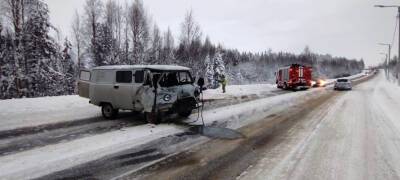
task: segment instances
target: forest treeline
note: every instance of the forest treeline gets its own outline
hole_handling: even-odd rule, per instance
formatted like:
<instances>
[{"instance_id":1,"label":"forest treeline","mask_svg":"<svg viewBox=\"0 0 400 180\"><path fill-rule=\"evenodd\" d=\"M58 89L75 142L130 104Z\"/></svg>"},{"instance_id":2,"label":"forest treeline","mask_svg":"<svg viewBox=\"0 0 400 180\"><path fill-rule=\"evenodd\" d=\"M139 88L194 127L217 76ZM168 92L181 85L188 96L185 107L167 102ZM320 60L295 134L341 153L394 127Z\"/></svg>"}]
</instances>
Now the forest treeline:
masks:
<instances>
[{"instance_id":1,"label":"forest treeline","mask_svg":"<svg viewBox=\"0 0 400 180\"><path fill-rule=\"evenodd\" d=\"M194 75L198 77L206 77L208 84L212 87L216 87L218 78L223 74L228 77L230 84L243 84L274 81L274 73L278 67L295 63L299 63L313 66L315 76L328 78L348 74L359 73L364 67L363 60L348 59L343 57L334 57L330 55L322 55L311 52L307 46L302 54L266 51L258 53L246 52L241 52L235 49L229 49L215 43L203 33L199 24L195 19L193 11L189 10L182 18L179 34L176 38L168 27L165 31L160 29L155 21L151 19L151 14L145 9L142 0L136 0L123 4L110 0L86 0L84 7L82 12L75 12L73 21L71 25L72 34L62 39L57 29L50 22L50 13L47 4L42 0L0 0L1 11L0 16L0 99L65 95L76 93L76 81L79 69L89 69L96 66L120 64L171 64L191 67Z\"/></svg>"}]
</instances>

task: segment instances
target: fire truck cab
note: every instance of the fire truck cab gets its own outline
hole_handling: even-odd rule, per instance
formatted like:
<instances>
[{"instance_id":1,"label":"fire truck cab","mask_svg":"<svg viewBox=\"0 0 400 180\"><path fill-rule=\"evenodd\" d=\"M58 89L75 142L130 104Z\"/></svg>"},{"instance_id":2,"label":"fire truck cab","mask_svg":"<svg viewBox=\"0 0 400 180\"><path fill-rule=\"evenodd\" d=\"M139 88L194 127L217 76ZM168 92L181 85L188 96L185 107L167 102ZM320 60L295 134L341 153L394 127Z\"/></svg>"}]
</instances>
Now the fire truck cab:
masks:
<instances>
[{"instance_id":1,"label":"fire truck cab","mask_svg":"<svg viewBox=\"0 0 400 180\"><path fill-rule=\"evenodd\" d=\"M279 68L277 73L276 74L276 81L277 87L283 89L302 90L311 88L312 84L312 67L305 66L297 64L292 64L292 65L280 68Z\"/></svg>"}]
</instances>

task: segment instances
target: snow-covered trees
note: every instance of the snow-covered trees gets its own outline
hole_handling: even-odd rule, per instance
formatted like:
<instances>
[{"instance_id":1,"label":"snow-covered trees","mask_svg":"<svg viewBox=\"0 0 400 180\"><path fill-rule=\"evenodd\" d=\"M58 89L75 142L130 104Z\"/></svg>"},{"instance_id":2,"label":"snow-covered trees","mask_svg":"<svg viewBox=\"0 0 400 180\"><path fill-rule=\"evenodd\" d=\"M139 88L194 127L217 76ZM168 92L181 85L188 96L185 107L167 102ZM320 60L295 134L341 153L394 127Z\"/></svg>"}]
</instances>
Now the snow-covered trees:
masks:
<instances>
[{"instance_id":1,"label":"snow-covered trees","mask_svg":"<svg viewBox=\"0 0 400 180\"><path fill-rule=\"evenodd\" d=\"M7 27L7 33L2 33L0 46L1 66L1 75L0 88L2 92L0 95L0 99L8 98L29 97L33 97L49 95L57 95L73 93L65 90L69 87L75 87L70 83L63 83L65 75L63 71L62 57L59 46L55 40L49 36L52 26L49 21L49 11L46 3L41 0L32 0L28 1L20 0L8 0L4 3L7 13L12 16L7 16L12 24L12 26ZM72 72L74 77L76 72Z\"/></svg>"},{"instance_id":2,"label":"snow-covered trees","mask_svg":"<svg viewBox=\"0 0 400 180\"><path fill-rule=\"evenodd\" d=\"M215 77L219 79L223 76L226 76L226 73L225 64L222 58L222 55L220 51L219 51L215 54L214 61L214 65Z\"/></svg>"},{"instance_id":3,"label":"snow-covered trees","mask_svg":"<svg viewBox=\"0 0 400 180\"><path fill-rule=\"evenodd\" d=\"M209 88L214 88L216 79L215 78L214 64L212 60L211 60L209 55L207 55L204 61L205 63L206 70L205 71L205 75L207 82Z\"/></svg>"},{"instance_id":4,"label":"snow-covered trees","mask_svg":"<svg viewBox=\"0 0 400 180\"><path fill-rule=\"evenodd\" d=\"M63 45L61 64L62 71L61 71L64 76L61 81L63 82L64 87L64 91L68 94L73 94L75 91L75 85L77 73L77 67L72 58L72 43L66 38L64 42L64 47Z\"/></svg>"},{"instance_id":5,"label":"snow-covered trees","mask_svg":"<svg viewBox=\"0 0 400 180\"><path fill-rule=\"evenodd\" d=\"M81 19L78 13L79 12L75 12L74 19L72 25L72 30L73 34L72 35L74 40L74 44L76 49L76 56L78 69L81 69L82 63L82 51L84 44L83 36L82 29L83 31Z\"/></svg>"},{"instance_id":6,"label":"snow-covered trees","mask_svg":"<svg viewBox=\"0 0 400 180\"><path fill-rule=\"evenodd\" d=\"M204 61L205 63L205 75L207 82L209 88L218 88L219 86L219 81L221 80L222 76L224 76L228 79L225 67L225 64L222 58L222 55L220 51L217 51L212 59L211 60L210 55L207 55Z\"/></svg>"},{"instance_id":7,"label":"snow-covered trees","mask_svg":"<svg viewBox=\"0 0 400 180\"><path fill-rule=\"evenodd\" d=\"M222 75L226 76L232 84L236 84L272 81L277 67L295 63L312 65L315 71L327 77L332 77L344 72L355 73L364 68L364 62L360 61L315 54L308 48L300 55L281 52L275 53L271 51L257 53L243 52L214 45L209 37L203 38L200 26L191 10L187 12L182 21L180 31L176 35L180 38L176 42L173 33L169 28L164 31L158 27L156 23L150 21L142 0L136 0L130 4L119 5L116 0L87 0L82 13L76 12L71 27L73 44L67 39L63 42L59 36L56 42L50 35L52 30L58 31L49 23L49 10L44 0L2 0L0 18L8 18L5 25L0 19L0 99L8 98L29 97L69 94L74 93L78 69L90 68L94 66L117 64L173 64L186 66L192 68L194 77L205 77L210 88L216 88Z\"/></svg>"}]
</instances>

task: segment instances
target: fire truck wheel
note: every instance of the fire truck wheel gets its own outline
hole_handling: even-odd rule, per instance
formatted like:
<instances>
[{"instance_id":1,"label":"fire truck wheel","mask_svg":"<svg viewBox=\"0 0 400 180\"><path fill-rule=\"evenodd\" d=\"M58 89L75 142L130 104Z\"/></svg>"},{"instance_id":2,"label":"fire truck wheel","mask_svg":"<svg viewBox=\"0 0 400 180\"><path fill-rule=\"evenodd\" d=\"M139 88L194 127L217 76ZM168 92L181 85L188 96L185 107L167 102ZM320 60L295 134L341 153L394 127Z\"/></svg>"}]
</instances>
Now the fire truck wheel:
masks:
<instances>
[{"instance_id":1,"label":"fire truck wheel","mask_svg":"<svg viewBox=\"0 0 400 180\"><path fill-rule=\"evenodd\" d=\"M284 83L283 89L286 90L288 89L288 87L286 83Z\"/></svg>"}]
</instances>

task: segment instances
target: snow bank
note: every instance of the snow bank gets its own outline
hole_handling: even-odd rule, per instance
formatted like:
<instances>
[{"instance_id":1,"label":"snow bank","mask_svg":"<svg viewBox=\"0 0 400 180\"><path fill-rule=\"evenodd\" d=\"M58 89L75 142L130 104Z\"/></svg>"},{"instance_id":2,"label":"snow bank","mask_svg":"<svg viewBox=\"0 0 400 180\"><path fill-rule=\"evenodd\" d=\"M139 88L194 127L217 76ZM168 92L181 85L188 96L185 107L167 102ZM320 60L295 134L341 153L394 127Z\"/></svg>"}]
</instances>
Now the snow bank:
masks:
<instances>
[{"instance_id":1,"label":"snow bank","mask_svg":"<svg viewBox=\"0 0 400 180\"><path fill-rule=\"evenodd\" d=\"M250 85L231 85L226 87L226 93L222 93L222 88L214 89L209 89L205 91L204 92L204 98L205 100L224 99L228 98L239 97L247 95L255 95L268 94L272 94L273 92L278 90L274 84L254 84Z\"/></svg>"},{"instance_id":2,"label":"snow bank","mask_svg":"<svg viewBox=\"0 0 400 180\"><path fill-rule=\"evenodd\" d=\"M74 96L43 97L37 98L16 99L4 100L0 100L0 131L14 129L24 127L28 127L61 122L79 120L101 116L99 108L90 104L87 99L74 95Z\"/></svg>"}]
</instances>

